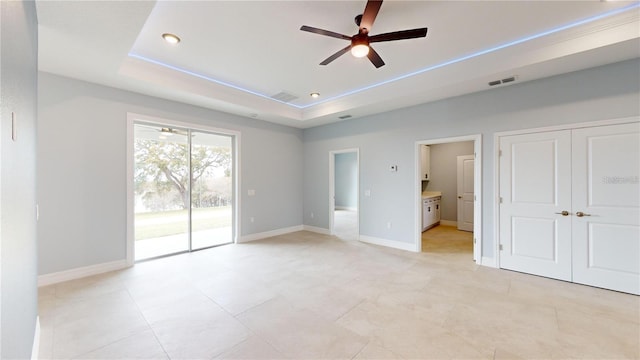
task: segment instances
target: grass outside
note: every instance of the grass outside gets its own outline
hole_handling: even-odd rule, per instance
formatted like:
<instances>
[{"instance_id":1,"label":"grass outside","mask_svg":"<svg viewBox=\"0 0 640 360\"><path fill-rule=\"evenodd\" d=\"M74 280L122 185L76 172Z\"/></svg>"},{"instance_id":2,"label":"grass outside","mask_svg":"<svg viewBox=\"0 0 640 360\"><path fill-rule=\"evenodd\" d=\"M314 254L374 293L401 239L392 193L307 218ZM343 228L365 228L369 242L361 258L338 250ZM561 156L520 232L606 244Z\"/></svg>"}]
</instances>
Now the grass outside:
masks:
<instances>
[{"instance_id":1,"label":"grass outside","mask_svg":"<svg viewBox=\"0 0 640 360\"><path fill-rule=\"evenodd\" d=\"M174 211L152 212L135 214L135 240L140 240L180 234L187 233L188 229L188 214L187 210L178 210ZM200 208L192 210L192 219L193 217L192 231L198 231L231 226L232 213L231 212L231 207L213 207L211 208Z\"/></svg>"}]
</instances>

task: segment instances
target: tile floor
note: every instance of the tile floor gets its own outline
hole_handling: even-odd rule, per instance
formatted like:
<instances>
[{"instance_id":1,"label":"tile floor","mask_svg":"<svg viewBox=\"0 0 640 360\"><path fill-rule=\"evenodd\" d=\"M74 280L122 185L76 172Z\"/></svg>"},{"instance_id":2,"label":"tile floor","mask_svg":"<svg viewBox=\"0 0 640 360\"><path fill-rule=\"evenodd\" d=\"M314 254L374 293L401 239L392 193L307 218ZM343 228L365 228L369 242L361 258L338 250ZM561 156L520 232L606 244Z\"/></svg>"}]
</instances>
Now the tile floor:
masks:
<instances>
[{"instance_id":1,"label":"tile floor","mask_svg":"<svg viewBox=\"0 0 640 360\"><path fill-rule=\"evenodd\" d=\"M422 251L424 252L457 254L467 254L472 260L473 254L473 233L471 232L457 230L457 228L453 226L438 225L422 233Z\"/></svg>"},{"instance_id":2,"label":"tile floor","mask_svg":"<svg viewBox=\"0 0 640 360\"><path fill-rule=\"evenodd\" d=\"M358 239L358 212L353 210L334 210L334 232L335 236L343 240L352 240L354 241Z\"/></svg>"},{"instance_id":3,"label":"tile floor","mask_svg":"<svg viewBox=\"0 0 640 360\"><path fill-rule=\"evenodd\" d=\"M232 245L138 264L133 268L40 288L41 358L124 359L401 359L517 359L521 358L566 359L570 358L619 359L640 357L640 297L475 265L467 253L445 252L410 253L307 232L299 232L246 244Z\"/></svg>"}]
</instances>

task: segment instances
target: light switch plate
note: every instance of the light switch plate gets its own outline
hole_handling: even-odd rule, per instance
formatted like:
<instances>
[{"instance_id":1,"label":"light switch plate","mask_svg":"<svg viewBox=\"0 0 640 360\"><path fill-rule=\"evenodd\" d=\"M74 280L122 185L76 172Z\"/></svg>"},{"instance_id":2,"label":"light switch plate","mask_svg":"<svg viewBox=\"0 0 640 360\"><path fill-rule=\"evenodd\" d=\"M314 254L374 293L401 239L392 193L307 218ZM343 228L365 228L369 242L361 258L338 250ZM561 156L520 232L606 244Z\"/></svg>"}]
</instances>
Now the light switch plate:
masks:
<instances>
[{"instance_id":1,"label":"light switch plate","mask_svg":"<svg viewBox=\"0 0 640 360\"><path fill-rule=\"evenodd\" d=\"M255 191L254 189L250 189L249 191L248 189L248 196L255 196Z\"/></svg>"}]
</instances>

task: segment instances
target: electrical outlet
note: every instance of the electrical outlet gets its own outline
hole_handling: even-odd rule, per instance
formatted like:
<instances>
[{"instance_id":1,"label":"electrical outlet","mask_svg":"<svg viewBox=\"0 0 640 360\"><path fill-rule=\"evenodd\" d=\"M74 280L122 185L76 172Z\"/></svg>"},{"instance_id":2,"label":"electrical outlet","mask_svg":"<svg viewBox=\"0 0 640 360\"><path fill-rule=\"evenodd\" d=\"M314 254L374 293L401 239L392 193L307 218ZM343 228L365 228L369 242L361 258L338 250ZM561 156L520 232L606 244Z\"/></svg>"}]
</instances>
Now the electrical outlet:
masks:
<instances>
[{"instance_id":1,"label":"electrical outlet","mask_svg":"<svg viewBox=\"0 0 640 360\"><path fill-rule=\"evenodd\" d=\"M250 189L249 191L248 189L248 196L255 196L256 191L254 189Z\"/></svg>"},{"instance_id":2,"label":"electrical outlet","mask_svg":"<svg viewBox=\"0 0 640 360\"><path fill-rule=\"evenodd\" d=\"M364 196L368 197L371 196L371 191L367 189L367 190L364 191Z\"/></svg>"},{"instance_id":3,"label":"electrical outlet","mask_svg":"<svg viewBox=\"0 0 640 360\"><path fill-rule=\"evenodd\" d=\"M392 227L392 222L387 222L387 229L391 229Z\"/></svg>"},{"instance_id":4,"label":"electrical outlet","mask_svg":"<svg viewBox=\"0 0 640 360\"><path fill-rule=\"evenodd\" d=\"M314 214L312 211L310 214L310 218L314 219L312 218L314 218Z\"/></svg>"},{"instance_id":5,"label":"electrical outlet","mask_svg":"<svg viewBox=\"0 0 640 360\"><path fill-rule=\"evenodd\" d=\"M254 217L250 217L250 222L253 223L254 223L255 220Z\"/></svg>"}]
</instances>

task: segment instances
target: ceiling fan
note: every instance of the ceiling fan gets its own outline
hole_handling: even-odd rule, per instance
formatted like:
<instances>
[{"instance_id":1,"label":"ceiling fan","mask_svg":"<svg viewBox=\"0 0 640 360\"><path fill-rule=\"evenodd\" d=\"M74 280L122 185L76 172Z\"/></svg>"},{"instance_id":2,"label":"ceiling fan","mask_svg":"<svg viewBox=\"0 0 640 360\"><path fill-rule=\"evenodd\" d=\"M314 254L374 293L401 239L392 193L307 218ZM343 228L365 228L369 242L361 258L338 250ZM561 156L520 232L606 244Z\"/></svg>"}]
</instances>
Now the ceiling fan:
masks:
<instances>
[{"instance_id":1,"label":"ceiling fan","mask_svg":"<svg viewBox=\"0 0 640 360\"><path fill-rule=\"evenodd\" d=\"M157 134L160 136L168 137L174 135L179 135L184 136L189 135L187 131L177 129L169 127L161 127L138 124L136 125L143 133L153 134Z\"/></svg>"},{"instance_id":2,"label":"ceiling fan","mask_svg":"<svg viewBox=\"0 0 640 360\"><path fill-rule=\"evenodd\" d=\"M320 63L320 65L327 65L350 50L353 56L358 57L362 57L367 56L373 65L377 68L385 65L384 61L374 49L370 47L370 43L387 41L391 41L425 37L427 33L427 28L421 28L392 32L369 36L371 29L382 4L382 0L368 0L363 14L357 15L354 20L359 29L358 33L352 36L349 36L334 32L304 25L300 29L300 30L345 40L349 40L351 44L332 55Z\"/></svg>"}]
</instances>

